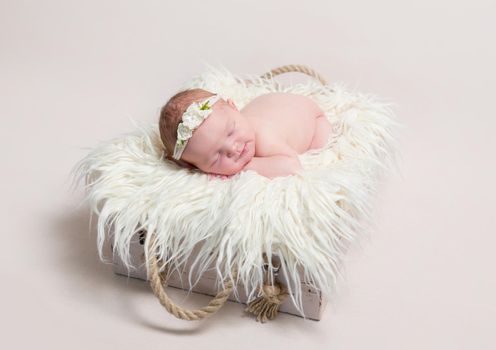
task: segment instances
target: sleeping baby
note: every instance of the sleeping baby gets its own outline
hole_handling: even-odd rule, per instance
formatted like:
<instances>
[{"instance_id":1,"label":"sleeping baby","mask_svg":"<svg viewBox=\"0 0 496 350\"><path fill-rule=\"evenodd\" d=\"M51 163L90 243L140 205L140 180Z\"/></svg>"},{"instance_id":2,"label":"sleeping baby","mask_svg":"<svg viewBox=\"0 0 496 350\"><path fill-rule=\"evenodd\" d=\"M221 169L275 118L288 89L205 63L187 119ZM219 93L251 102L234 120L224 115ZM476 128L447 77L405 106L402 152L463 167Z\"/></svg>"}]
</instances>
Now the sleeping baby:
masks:
<instances>
[{"instance_id":1,"label":"sleeping baby","mask_svg":"<svg viewBox=\"0 0 496 350\"><path fill-rule=\"evenodd\" d=\"M173 96L161 110L159 121L160 135L166 151L166 158L181 166L208 173L210 178L218 177L225 179L243 171L252 170L268 178L292 175L302 169L297 155L312 149L322 148L327 142L331 131L331 126L323 112L313 100L304 96L290 93L274 92L261 95L255 98L242 109L238 109L232 100L202 89L193 89L180 92Z\"/></svg>"}]
</instances>

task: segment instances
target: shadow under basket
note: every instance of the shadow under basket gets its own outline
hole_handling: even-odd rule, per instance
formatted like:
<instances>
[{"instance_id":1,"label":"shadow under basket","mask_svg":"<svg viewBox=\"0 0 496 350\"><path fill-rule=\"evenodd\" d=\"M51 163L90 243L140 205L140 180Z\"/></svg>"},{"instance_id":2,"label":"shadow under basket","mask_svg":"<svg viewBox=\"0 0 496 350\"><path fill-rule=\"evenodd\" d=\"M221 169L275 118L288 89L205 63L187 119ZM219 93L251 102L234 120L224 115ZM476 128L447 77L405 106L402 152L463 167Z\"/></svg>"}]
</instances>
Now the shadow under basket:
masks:
<instances>
[{"instance_id":1,"label":"shadow under basket","mask_svg":"<svg viewBox=\"0 0 496 350\"><path fill-rule=\"evenodd\" d=\"M105 245L112 258L112 264L114 273L125 276L140 279L144 281L149 281L146 268L144 246L144 237L145 233L139 232L131 239L129 251L133 269L128 270L118 254L112 254L113 246L113 235L111 235L109 243ZM327 304L327 298L323 296L321 292L306 284L302 283L302 301L303 311L306 318L317 321L321 319L324 310ZM197 247L181 269L174 270L167 280L167 286L189 291L188 275L191 268L191 263L193 260L199 247ZM211 296L215 296L218 291L216 288L216 273L212 264L208 269L204 271L198 281L191 290L192 292ZM281 304L278 311L302 317L291 298L286 298ZM228 298L229 301L240 302L247 305L247 296L244 292L244 287L238 283L237 288L239 301L231 294ZM287 282L283 276L278 274L274 269L275 280L280 282L285 285ZM272 266L279 267L279 261L275 254L272 260ZM268 264L260 267L263 269L268 269ZM196 275L196 270L193 270L192 276ZM300 276L303 280L302 272L300 270Z\"/></svg>"}]
</instances>

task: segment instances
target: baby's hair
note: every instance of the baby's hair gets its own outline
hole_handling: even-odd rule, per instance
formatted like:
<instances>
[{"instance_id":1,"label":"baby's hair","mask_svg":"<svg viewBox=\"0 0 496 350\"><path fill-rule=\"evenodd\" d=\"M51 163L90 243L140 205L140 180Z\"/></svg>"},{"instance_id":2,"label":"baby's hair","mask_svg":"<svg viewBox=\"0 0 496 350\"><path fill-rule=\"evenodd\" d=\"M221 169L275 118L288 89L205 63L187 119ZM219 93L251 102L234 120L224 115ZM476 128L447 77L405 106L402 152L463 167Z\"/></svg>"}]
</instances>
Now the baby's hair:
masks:
<instances>
[{"instance_id":1,"label":"baby's hair","mask_svg":"<svg viewBox=\"0 0 496 350\"><path fill-rule=\"evenodd\" d=\"M160 136L166 152L165 158L172 161L180 166L188 168L196 168L195 166L181 159L177 160L172 157L174 151L174 147L177 140L177 129L183 114L191 103L213 96L215 94L203 89L190 89L179 92L170 98L168 102L161 109L159 120L159 126Z\"/></svg>"}]
</instances>

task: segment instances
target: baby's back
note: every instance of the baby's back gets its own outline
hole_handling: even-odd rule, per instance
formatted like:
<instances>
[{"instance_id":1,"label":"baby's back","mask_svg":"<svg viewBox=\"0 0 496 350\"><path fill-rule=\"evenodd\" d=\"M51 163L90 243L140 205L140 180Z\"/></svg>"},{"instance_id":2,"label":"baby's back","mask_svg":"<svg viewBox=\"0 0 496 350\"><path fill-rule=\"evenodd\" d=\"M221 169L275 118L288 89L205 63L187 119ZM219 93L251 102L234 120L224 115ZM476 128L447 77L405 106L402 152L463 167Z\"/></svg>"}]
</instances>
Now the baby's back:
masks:
<instances>
[{"instance_id":1,"label":"baby's back","mask_svg":"<svg viewBox=\"0 0 496 350\"><path fill-rule=\"evenodd\" d=\"M251 120L255 126L256 138L256 151L255 155L261 157L282 154L293 155L303 153L312 148L318 148L324 146L313 142L317 124L317 117L323 115L322 111L315 102L306 96L289 93L276 92L262 95L254 99L241 110L241 113Z\"/></svg>"}]
</instances>

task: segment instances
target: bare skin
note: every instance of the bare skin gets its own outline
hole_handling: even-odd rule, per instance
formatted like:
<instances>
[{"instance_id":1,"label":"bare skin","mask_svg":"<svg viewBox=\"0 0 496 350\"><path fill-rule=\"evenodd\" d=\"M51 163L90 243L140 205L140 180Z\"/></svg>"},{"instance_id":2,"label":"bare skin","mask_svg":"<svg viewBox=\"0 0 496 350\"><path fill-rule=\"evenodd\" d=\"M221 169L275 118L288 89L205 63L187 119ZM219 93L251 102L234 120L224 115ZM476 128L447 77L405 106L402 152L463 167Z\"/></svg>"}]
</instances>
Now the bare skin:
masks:
<instances>
[{"instance_id":1,"label":"bare skin","mask_svg":"<svg viewBox=\"0 0 496 350\"><path fill-rule=\"evenodd\" d=\"M297 156L309 150L322 148L326 143L330 134L331 126L321 109L310 98L297 94L276 92L262 95L254 99L240 111L231 99L220 100L212 106L213 111L209 116L194 132L183 153L182 158L207 173L223 178L227 178L242 171L253 170L265 177L272 178L291 175L296 173L302 169Z\"/></svg>"}]
</instances>

